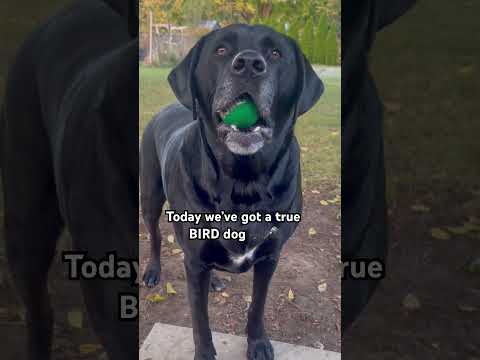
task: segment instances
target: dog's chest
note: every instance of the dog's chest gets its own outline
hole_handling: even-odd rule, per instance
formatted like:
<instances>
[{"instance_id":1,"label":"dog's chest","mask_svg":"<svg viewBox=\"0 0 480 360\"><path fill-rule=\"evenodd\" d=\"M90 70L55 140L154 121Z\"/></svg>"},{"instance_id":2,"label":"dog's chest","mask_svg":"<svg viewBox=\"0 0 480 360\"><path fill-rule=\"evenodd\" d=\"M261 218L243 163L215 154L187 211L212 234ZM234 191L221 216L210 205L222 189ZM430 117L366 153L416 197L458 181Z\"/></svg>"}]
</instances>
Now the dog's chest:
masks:
<instances>
[{"instance_id":1,"label":"dog's chest","mask_svg":"<svg viewBox=\"0 0 480 360\"><path fill-rule=\"evenodd\" d=\"M264 235L263 233L259 236L247 238L244 243L236 240L231 240L221 239L207 242L202 253L203 260L209 265L216 269L235 273L239 273L247 271L257 262L271 255L276 251L278 242L276 236L279 229L275 226L269 226L269 230Z\"/></svg>"},{"instance_id":2,"label":"dog's chest","mask_svg":"<svg viewBox=\"0 0 480 360\"><path fill-rule=\"evenodd\" d=\"M235 273L239 273L244 272L249 270L257 260L257 256L259 245L252 248L246 249L242 252L233 252L228 249L229 248L223 247L221 243L219 246L222 246L222 251L218 251L215 255L210 257L209 265L218 270L220 270Z\"/></svg>"}]
</instances>

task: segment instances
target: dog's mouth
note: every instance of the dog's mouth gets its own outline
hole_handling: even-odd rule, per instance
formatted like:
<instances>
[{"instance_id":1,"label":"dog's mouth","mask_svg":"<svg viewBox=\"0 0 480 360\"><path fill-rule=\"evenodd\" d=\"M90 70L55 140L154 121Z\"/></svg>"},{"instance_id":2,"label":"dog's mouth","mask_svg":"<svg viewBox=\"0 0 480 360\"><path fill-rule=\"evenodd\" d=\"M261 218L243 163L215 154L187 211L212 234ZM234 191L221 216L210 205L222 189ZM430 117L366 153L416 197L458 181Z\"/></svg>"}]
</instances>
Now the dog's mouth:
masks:
<instances>
[{"instance_id":1,"label":"dog's mouth","mask_svg":"<svg viewBox=\"0 0 480 360\"><path fill-rule=\"evenodd\" d=\"M273 130L266 116L266 112L258 111L259 107L252 96L247 93L243 93L235 98L222 108L215 112L218 123L217 130L220 140L224 142L228 149L233 153L239 155L252 155L259 151L265 144L271 141L273 134Z\"/></svg>"}]
</instances>

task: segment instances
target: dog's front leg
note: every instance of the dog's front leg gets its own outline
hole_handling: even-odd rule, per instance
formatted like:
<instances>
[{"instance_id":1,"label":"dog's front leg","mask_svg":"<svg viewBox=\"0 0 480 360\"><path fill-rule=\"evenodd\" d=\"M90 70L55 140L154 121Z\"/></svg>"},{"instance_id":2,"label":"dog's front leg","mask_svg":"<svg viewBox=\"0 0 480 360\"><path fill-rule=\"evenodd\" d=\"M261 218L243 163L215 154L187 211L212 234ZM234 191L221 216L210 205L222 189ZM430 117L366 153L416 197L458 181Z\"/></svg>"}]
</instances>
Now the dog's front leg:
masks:
<instances>
[{"instance_id":1,"label":"dog's front leg","mask_svg":"<svg viewBox=\"0 0 480 360\"><path fill-rule=\"evenodd\" d=\"M188 295L191 309L194 341L195 345L195 355L194 360L215 360L216 352L215 348L213 344L211 331L209 326L208 309L208 298L210 283L210 271L198 266L185 263L188 287Z\"/></svg>"},{"instance_id":2,"label":"dog's front leg","mask_svg":"<svg viewBox=\"0 0 480 360\"><path fill-rule=\"evenodd\" d=\"M253 293L248 315L247 332L248 347L247 354L248 360L274 360L274 355L273 348L266 333L264 325L264 309L270 281L273 275L277 265L277 259L270 259L257 263L254 268Z\"/></svg>"}]
</instances>

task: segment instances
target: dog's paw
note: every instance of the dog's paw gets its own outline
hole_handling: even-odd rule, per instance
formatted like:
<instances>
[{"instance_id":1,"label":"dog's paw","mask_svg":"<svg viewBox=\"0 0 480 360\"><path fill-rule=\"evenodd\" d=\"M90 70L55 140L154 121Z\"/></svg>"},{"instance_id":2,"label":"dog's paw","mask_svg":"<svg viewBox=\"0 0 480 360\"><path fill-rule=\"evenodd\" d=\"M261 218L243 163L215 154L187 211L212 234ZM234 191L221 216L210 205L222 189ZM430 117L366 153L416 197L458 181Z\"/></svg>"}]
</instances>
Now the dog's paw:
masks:
<instances>
[{"instance_id":1,"label":"dog's paw","mask_svg":"<svg viewBox=\"0 0 480 360\"><path fill-rule=\"evenodd\" d=\"M248 339L248 343L247 358L249 360L274 360L274 352L273 348L269 339L265 335L265 337L258 339L254 340L252 339Z\"/></svg>"},{"instance_id":2,"label":"dog's paw","mask_svg":"<svg viewBox=\"0 0 480 360\"><path fill-rule=\"evenodd\" d=\"M215 349L213 345L206 349L196 349L195 353L194 360L216 360L216 356L217 354Z\"/></svg>"},{"instance_id":3,"label":"dog's paw","mask_svg":"<svg viewBox=\"0 0 480 360\"><path fill-rule=\"evenodd\" d=\"M143 281L147 287L152 288L156 286L159 283L160 279L160 265L150 264L147 267L143 276Z\"/></svg>"},{"instance_id":4,"label":"dog's paw","mask_svg":"<svg viewBox=\"0 0 480 360\"><path fill-rule=\"evenodd\" d=\"M213 292L221 292L225 290L226 286L225 282L219 278L215 275L212 275L210 285L210 291Z\"/></svg>"}]
</instances>

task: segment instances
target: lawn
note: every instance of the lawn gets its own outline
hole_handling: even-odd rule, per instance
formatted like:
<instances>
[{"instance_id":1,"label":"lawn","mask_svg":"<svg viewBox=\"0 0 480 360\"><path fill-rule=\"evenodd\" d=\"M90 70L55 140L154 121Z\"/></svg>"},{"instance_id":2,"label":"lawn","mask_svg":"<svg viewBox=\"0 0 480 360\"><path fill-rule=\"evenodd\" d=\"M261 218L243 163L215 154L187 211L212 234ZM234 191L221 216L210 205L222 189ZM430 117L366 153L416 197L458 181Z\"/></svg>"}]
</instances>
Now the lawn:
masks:
<instances>
[{"instance_id":1,"label":"lawn","mask_svg":"<svg viewBox=\"0 0 480 360\"><path fill-rule=\"evenodd\" d=\"M405 359L478 358L479 350L478 313L479 271L473 264L480 264L480 232L474 231L479 225L467 227L467 221L479 222L480 206L480 143L477 136L480 132L478 95L480 91L480 24L478 20L480 1L455 2L446 0L432 1L419 1L411 12L379 34L371 55L371 68L386 109L384 125L389 215L389 235L390 245L386 277L363 316L341 342L344 358L380 360L387 359ZM410 311L406 301L408 295L419 303L418 311ZM468 303L477 312L467 313L459 308Z\"/></svg>"},{"instance_id":2,"label":"lawn","mask_svg":"<svg viewBox=\"0 0 480 360\"><path fill-rule=\"evenodd\" d=\"M339 193L340 181L340 110L341 104L340 93L340 69L330 69L322 77L322 69L319 69L319 75L325 85L325 93L313 109L298 120L296 131L302 150L302 168L304 185L310 189L332 190ZM140 66L140 133L142 133L145 126L156 113L166 105L175 101L174 96L166 80L170 69L145 67Z\"/></svg>"}]
</instances>

